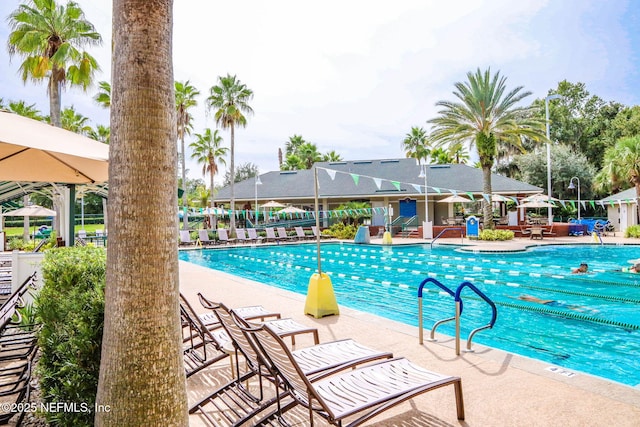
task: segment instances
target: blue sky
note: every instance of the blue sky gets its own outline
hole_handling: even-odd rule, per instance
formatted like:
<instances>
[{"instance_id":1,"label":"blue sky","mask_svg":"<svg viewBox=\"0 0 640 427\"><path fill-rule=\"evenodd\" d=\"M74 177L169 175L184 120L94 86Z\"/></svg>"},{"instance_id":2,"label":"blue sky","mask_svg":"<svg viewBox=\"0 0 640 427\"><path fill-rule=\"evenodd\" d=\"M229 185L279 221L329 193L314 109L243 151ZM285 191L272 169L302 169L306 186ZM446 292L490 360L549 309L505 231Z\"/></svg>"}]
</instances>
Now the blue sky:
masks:
<instances>
[{"instance_id":1,"label":"blue sky","mask_svg":"<svg viewBox=\"0 0 640 427\"><path fill-rule=\"evenodd\" d=\"M426 126L426 121L436 115L436 101L452 99L453 83L464 80L468 71L489 67L508 77L508 87L521 86L534 93L528 100L543 97L562 80L585 83L590 93L628 105L640 104L640 2L572 0L552 1L471 0L450 2L417 0L394 2L378 0L325 1L319 2L245 0L241 2L214 2L207 0L174 1L174 79L188 80L201 91L199 106L194 111L196 133L207 127L216 128L212 117L205 112L204 98L219 75L234 74L256 94L252 103L255 112L247 127L236 132L236 163L254 162L262 172L278 169L277 150L295 133L318 145L321 152L335 150L347 160L402 157L401 141L412 126ZM19 56L9 60L5 44L9 30L5 17L20 4L19 0L0 1L0 45L0 96L5 100L24 100L49 113L45 85L23 84L18 76ZM103 47L90 49L103 68L97 80L110 80L111 0L78 0L86 15L104 37ZM95 123L108 124L108 112L92 102L96 87L85 93L72 88L63 94L63 106L72 105ZM189 164L189 176L202 178L200 166ZM227 145L229 132L223 132Z\"/></svg>"}]
</instances>

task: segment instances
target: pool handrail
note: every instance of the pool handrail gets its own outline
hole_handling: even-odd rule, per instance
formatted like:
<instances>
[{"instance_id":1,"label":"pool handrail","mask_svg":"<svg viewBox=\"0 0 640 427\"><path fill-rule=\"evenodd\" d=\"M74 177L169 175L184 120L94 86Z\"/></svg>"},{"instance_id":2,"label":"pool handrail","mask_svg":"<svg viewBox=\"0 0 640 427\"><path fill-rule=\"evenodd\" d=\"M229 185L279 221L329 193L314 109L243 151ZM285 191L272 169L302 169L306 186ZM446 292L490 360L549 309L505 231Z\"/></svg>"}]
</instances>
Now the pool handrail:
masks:
<instances>
[{"instance_id":1,"label":"pool handrail","mask_svg":"<svg viewBox=\"0 0 640 427\"><path fill-rule=\"evenodd\" d=\"M455 298L455 292L450 289L434 278L428 277L421 282L418 289L418 312L419 318L419 344L423 344L423 302L422 304L423 290L424 286L428 283L432 283L439 287L450 295ZM430 340L433 341L434 339L436 329L439 325L450 321L455 320L455 315L454 317L443 319L436 322L433 326L430 333ZM460 311L462 314L462 303L460 307Z\"/></svg>"},{"instance_id":2,"label":"pool handrail","mask_svg":"<svg viewBox=\"0 0 640 427\"><path fill-rule=\"evenodd\" d=\"M444 229L430 242L430 249L432 249L435 242L438 238L447 231L452 230L460 230L461 240L463 241L460 243L464 243L464 238L463 227L448 227Z\"/></svg>"},{"instance_id":3,"label":"pool handrail","mask_svg":"<svg viewBox=\"0 0 640 427\"><path fill-rule=\"evenodd\" d=\"M472 283L468 281L463 281L457 288L455 293L456 313L456 355L460 355L460 316L462 313L462 305L461 292L466 286L472 290L486 302L491 306L492 312L492 318L488 324L471 331L467 339L467 347L466 351L472 351L471 346L473 336L478 332L485 329L491 329L495 324L497 317L497 309L495 303Z\"/></svg>"}]
</instances>

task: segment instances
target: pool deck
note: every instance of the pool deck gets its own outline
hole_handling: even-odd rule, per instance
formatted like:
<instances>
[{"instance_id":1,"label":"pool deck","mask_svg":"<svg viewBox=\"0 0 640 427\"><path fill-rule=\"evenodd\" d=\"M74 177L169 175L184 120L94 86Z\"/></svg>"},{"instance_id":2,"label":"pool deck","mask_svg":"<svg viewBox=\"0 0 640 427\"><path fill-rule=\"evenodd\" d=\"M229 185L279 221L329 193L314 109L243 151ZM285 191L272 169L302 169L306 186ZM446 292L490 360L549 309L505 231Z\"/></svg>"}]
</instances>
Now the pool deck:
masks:
<instances>
[{"instance_id":1,"label":"pool deck","mask_svg":"<svg viewBox=\"0 0 640 427\"><path fill-rule=\"evenodd\" d=\"M395 356L404 356L429 370L462 377L466 417L465 421L457 421L453 389L448 387L429 392L380 415L365 425L414 427L477 426L636 426L640 424L640 386L630 387L586 374L557 367L550 364L474 344L474 352L455 355L453 338L440 335L435 343L418 344L418 328L340 306L340 315L318 319L304 315L305 296L180 261L180 289L200 312L204 312L197 300L197 292L231 306L252 305L259 304L305 324L318 327L321 342L346 338L352 338L370 347L393 352ZM463 242L474 245L470 249L497 251L521 250L530 245L580 243L593 243L591 236L581 237L551 238L540 240L517 239L507 242ZM226 360L187 379L189 402L192 403L219 380L214 377L230 366ZM640 243L639 239L624 239L620 237L604 237L604 243ZM415 239L393 239L393 245L423 243ZM191 415L190 426L203 425L198 415ZM442 243L459 244L460 238L454 239L442 239ZM297 348L312 343L300 337ZM316 417L317 426L327 425ZM308 425L299 421L296 426Z\"/></svg>"}]
</instances>

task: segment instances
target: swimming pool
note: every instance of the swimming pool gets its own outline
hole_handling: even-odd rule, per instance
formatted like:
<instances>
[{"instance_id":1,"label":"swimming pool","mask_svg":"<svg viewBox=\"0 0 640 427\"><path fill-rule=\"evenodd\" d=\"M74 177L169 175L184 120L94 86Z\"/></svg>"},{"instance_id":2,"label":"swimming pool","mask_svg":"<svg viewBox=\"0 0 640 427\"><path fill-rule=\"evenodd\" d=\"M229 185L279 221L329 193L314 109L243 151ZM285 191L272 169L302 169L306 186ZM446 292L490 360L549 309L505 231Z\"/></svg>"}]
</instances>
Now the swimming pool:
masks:
<instances>
[{"instance_id":1,"label":"swimming pool","mask_svg":"<svg viewBox=\"0 0 640 427\"><path fill-rule=\"evenodd\" d=\"M330 275L338 304L417 326L417 289L423 278L432 277L454 290L462 281L470 281L496 303L499 317L493 329L483 331L474 336L474 342L548 362L558 366L591 374L633 386L640 385L640 276L613 271L629 264L628 260L638 258L638 246L564 246L539 246L524 252L490 254L463 252L460 248L440 246L430 249L428 245L392 246L357 245L342 243L323 243L321 249L323 271ZM305 294L309 278L317 266L315 243L180 252L180 259L299 293ZM423 298L426 335L434 322L452 315L453 299L435 286L425 286ZM461 337L466 338L471 330L487 323L491 316L490 307L471 292L463 292L464 310ZM589 263L589 273L577 275L570 272L582 262ZM453 336L455 327L453 323L440 326L438 332ZM555 301L552 305L522 300L523 296Z\"/></svg>"}]
</instances>

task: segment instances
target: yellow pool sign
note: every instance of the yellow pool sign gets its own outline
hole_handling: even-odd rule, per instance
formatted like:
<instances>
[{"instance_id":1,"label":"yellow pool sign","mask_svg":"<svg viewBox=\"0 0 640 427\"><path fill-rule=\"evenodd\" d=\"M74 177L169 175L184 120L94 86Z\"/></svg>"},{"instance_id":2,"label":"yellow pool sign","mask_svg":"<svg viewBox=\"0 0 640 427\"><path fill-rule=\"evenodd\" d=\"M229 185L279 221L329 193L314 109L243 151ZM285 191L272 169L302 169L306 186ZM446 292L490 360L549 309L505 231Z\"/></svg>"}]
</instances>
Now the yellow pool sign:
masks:
<instances>
[{"instance_id":1,"label":"yellow pool sign","mask_svg":"<svg viewBox=\"0 0 640 427\"><path fill-rule=\"evenodd\" d=\"M311 277L309 282L307 295L305 305L304 312L316 318L339 314L339 310L331 282L329 276L323 273L319 274L315 272Z\"/></svg>"}]
</instances>

